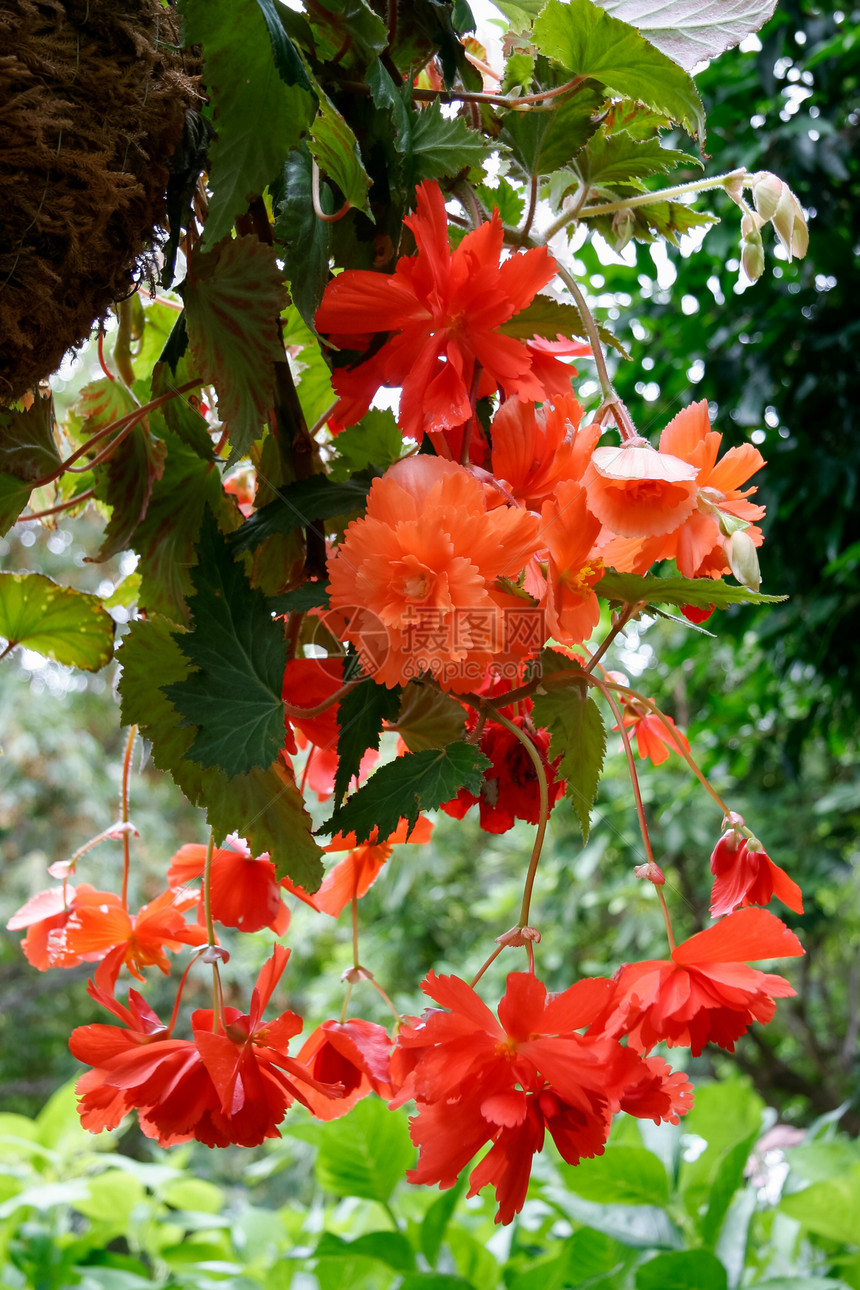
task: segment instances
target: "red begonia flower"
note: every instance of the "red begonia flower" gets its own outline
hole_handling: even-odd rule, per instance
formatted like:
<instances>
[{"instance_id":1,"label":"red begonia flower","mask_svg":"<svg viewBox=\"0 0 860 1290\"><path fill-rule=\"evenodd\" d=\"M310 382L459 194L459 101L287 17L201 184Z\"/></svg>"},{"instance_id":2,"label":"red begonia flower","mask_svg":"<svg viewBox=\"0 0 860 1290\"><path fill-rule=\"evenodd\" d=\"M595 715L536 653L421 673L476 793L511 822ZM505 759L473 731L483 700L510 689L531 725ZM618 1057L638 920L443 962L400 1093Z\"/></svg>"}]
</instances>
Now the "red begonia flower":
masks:
<instances>
[{"instance_id":1,"label":"red begonia flower","mask_svg":"<svg viewBox=\"0 0 860 1290\"><path fill-rule=\"evenodd\" d=\"M380 385L402 387L399 423L404 434L420 441L425 432L450 430L464 425L472 416L470 393L477 363L481 366L484 383L528 402L548 397L546 382L550 370L565 390L570 390L570 370L541 346L539 362L525 344L501 333L501 326L526 307L555 274L555 263L544 247L512 255L501 263L504 230L497 212L450 251L444 198L437 184L427 180L416 189L416 212L405 221L415 237L417 255L400 258L393 274L348 269L329 283L315 319L318 331L329 334L340 347L366 348L371 333L393 333L371 358L350 369L336 368L332 380L339 398L331 419L339 426L351 425L362 417Z\"/></svg>"},{"instance_id":2,"label":"red begonia flower","mask_svg":"<svg viewBox=\"0 0 860 1290\"><path fill-rule=\"evenodd\" d=\"M581 981L557 996L547 996L546 987L530 973L511 973L496 1018L467 983L455 977L439 977L430 972L421 989L448 1011L428 1013L420 1024L402 1026L396 1047L420 1051L420 1059L404 1078L397 1104L412 1094L418 1103L418 1115L411 1120L411 1137L420 1150L418 1166L407 1175L408 1181L450 1187L481 1146L490 1141L491 1149L470 1174L470 1196L487 1184L494 1185L499 1206L496 1222L508 1223L524 1204L532 1157L541 1147L548 1129L564 1159L570 1163L602 1153L613 1116L626 1092L650 1075L637 1054L608 1037L577 1034L604 1010L611 983L598 979ZM678 1096L666 1100L669 1115L677 1110Z\"/></svg>"},{"instance_id":3,"label":"red begonia flower","mask_svg":"<svg viewBox=\"0 0 860 1290\"><path fill-rule=\"evenodd\" d=\"M392 1097L389 1068L391 1041L382 1025L356 1018L341 1023L331 1020L325 1021L310 1035L297 1055L297 1060L305 1065L314 1079L328 1085L340 1085L343 1089L342 1097L332 1098L309 1087L305 1093L307 1104L317 1118L327 1121L341 1117L372 1091L387 1101Z\"/></svg>"},{"instance_id":4,"label":"red begonia flower","mask_svg":"<svg viewBox=\"0 0 860 1290\"><path fill-rule=\"evenodd\" d=\"M65 929L74 911L77 894L85 895L96 890L89 884L83 883L76 887L68 883L61 886L41 891L32 896L6 923L8 931L28 928L21 947L29 962L41 972L56 967L69 968L85 961L98 961L102 956L98 953L83 954L71 951L66 942Z\"/></svg>"},{"instance_id":5,"label":"red begonia flower","mask_svg":"<svg viewBox=\"0 0 860 1290\"><path fill-rule=\"evenodd\" d=\"M634 700L623 705L623 725L635 736L638 755L643 760L650 759L653 764L657 766L668 760L670 752L677 752L684 747L689 753L689 743L685 736L676 726L672 718L662 713L653 713L641 708Z\"/></svg>"},{"instance_id":6,"label":"red begonia flower","mask_svg":"<svg viewBox=\"0 0 860 1290\"><path fill-rule=\"evenodd\" d=\"M540 796L538 778L531 758L520 740L501 723L488 719L484 726L479 743L480 751L490 758L491 764L484 772L479 796L462 787L455 797L442 805L442 809L453 818L462 819L474 803L479 803L480 827L487 832L501 834L512 828L517 818L532 824L538 824L540 809ZM515 716L506 712L515 725L525 732L539 755L546 775L550 810L565 789L565 780L556 777L561 758L548 759L550 736L546 730L535 727L528 715ZM472 712L467 722L467 730L474 729L478 715ZM528 699L524 704L529 712L533 704Z\"/></svg>"},{"instance_id":7,"label":"red begonia flower","mask_svg":"<svg viewBox=\"0 0 860 1290\"><path fill-rule=\"evenodd\" d=\"M710 866L715 878L712 888L710 914L715 918L725 915L742 906L768 904L774 896L796 913L803 914L802 894L800 888L783 869L776 865L762 848L731 829L722 835L711 856Z\"/></svg>"},{"instance_id":8,"label":"red begonia flower","mask_svg":"<svg viewBox=\"0 0 860 1290\"><path fill-rule=\"evenodd\" d=\"M288 661L285 668L282 689L282 698L293 707L313 709L336 693L343 685L343 660L336 658L317 659L309 658L299 658ZM315 718L285 717L287 731L286 752L293 754L298 750L291 726L295 726L301 735L322 748L336 748L338 735L338 703L333 704Z\"/></svg>"},{"instance_id":9,"label":"red begonia flower","mask_svg":"<svg viewBox=\"0 0 860 1290\"><path fill-rule=\"evenodd\" d=\"M656 1124L663 1122L679 1123L679 1117L686 1114L692 1107L694 1097L693 1086L683 1072L675 1072L662 1057L653 1056L643 1060L640 1078L628 1086L622 1098L620 1108L624 1112L638 1118L652 1119Z\"/></svg>"},{"instance_id":10,"label":"red begonia flower","mask_svg":"<svg viewBox=\"0 0 860 1290\"><path fill-rule=\"evenodd\" d=\"M768 1023L775 1013L775 998L793 996L796 992L784 978L748 967L747 960L799 956L804 952L796 936L778 918L763 909L739 910L676 947L670 959L626 964L616 975L609 1004L592 1028L593 1033L628 1037L628 1045L645 1054L663 1040L669 1047L688 1046L697 1057L709 1041L729 1051L753 1022Z\"/></svg>"},{"instance_id":11,"label":"red begonia flower","mask_svg":"<svg viewBox=\"0 0 860 1290\"><path fill-rule=\"evenodd\" d=\"M214 920L225 926L237 928L246 933L268 928L282 936L288 928L290 919L289 911L283 902L281 889L268 853L254 857L244 840L233 834L226 837L224 846L213 850L211 870L211 911ZM167 876L168 884L173 888L182 888L203 875L207 848L200 844L185 844L172 856ZM203 921L202 901L197 917Z\"/></svg>"},{"instance_id":12,"label":"red begonia flower","mask_svg":"<svg viewBox=\"0 0 860 1290\"><path fill-rule=\"evenodd\" d=\"M406 843L421 844L429 842L434 824L422 815L410 830L407 820L402 819L393 833L382 842L370 841L358 846L355 834L338 835L323 849L327 852L348 850L349 854L327 873L321 886L308 902L319 911L336 918L351 901L363 897L376 879L392 853L393 846Z\"/></svg>"}]
</instances>

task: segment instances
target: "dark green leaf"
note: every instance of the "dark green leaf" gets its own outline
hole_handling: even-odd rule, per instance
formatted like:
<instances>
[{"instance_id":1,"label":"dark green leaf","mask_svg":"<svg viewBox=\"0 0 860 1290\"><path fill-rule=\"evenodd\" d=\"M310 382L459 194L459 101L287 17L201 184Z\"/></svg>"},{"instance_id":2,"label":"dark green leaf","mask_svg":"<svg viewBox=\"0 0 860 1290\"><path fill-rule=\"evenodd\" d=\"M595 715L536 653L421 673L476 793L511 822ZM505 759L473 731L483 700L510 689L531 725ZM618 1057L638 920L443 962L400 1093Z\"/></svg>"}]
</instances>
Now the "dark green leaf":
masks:
<instances>
[{"instance_id":1,"label":"dark green leaf","mask_svg":"<svg viewBox=\"0 0 860 1290\"><path fill-rule=\"evenodd\" d=\"M561 63L571 76L588 76L607 86L614 93L636 100L684 125L693 136L704 138L704 114L700 98L689 75L651 45L632 27L612 17L589 0L570 0L569 4L557 0L549 0L534 23L534 38L541 52Z\"/></svg>"},{"instance_id":2,"label":"dark green leaf","mask_svg":"<svg viewBox=\"0 0 860 1290\"><path fill-rule=\"evenodd\" d=\"M358 54L360 64L384 52L388 43L388 30L386 24L365 0L317 0L311 11L311 23L317 52L320 58L326 60L333 59L338 54L348 62Z\"/></svg>"},{"instance_id":3,"label":"dark green leaf","mask_svg":"<svg viewBox=\"0 0 860 1290\"><path fill-rule=\"evenodd\" d=\"M399 89L381 61L378 59L367 68L366 79L375 107L389 110L394 128L393 140L396 150L401 153L408 152L412 134L412 115L408 83Z\"/></svg>"},{"instance_id":4,"label":"dark green leaf","mask_svg":"<svg viewBox=\"0 0 860 1290\"><path fill-rule=\"evenodd\" d=\"M231 547L236 552L252 549L274 533L284 533L313 522L351 513L364 508L370 484L354 477L335 484L326 475L316 475L304 480L297 481L280 490L278 498L251 516L231 539Z\"/></svg>"},{"instance_id":5,"label":"dark green leaf","mask_svg":"<svg viewBox=\"0 0 860 1290\"><path fill-rule=\"evenodd\" d=\"M336 806L344 799L353 776L358 775L361 760L368 749L378 750L384 721L392 722L396 719L400 705L400 690L377 685L372 679L365 679L340 700L338 714L339 733L337 747L338 760L334 786L334 802Z\"/></svg>"},{"instance_id":6,"label":"dark green leaf","mask_svg":"<svg viewBox=\"0 0 860 1290\"><path fill-rule=\"evenodd\" d=\"M513 110L506 114L501 138L510 144L524 179L529 180L534 176L545 175L568 164L593 135L599 124L598 112L606 96L600 87L587 83L578 88L577 92L561 100L549 111L534 110L522 111Z\"/></svg>"},{"instance_id":7,"label":"dark green leaf","mask_svg":"<svg viewBox=\"0 0 860 1290\"><path fill-rule=\"evenodd\" d=\"M271 41L275 65L283 81L289 86L297 86L308 91L312 91L312 86L300 57L285 31L279 17L278 10L273 0L257 0L265 22Z\"/></svg>"},{"instance_id":8,"label":"dark green leaf","mask_svg":"<svg viewBox=\"0 0 860 1290\"><path fill-rule=\"evenodd\" d=\"M15 522L27 504L31 490L30 485L11 475L3 473L0 476L0 538L4 535Z\"/></svg>"},{"instance_id":9,"label":"dark green leaf","mask_svg":"<svg viewBox=\"0 0 860 1290\"><path fill-rule=\"evenodd\" d=\"M189 601L194 629L177 637L179 647L194 669L185 679L165 687L165 694L185 720L198 729L186 756L205 768L218 767L231 777L273 764L284 745L285 736L282 686L287 653L281 624L273 620L265 596L251 588L240 565L235 563L225 538L219 533L214 517L207 511L201 528L197 566L190 574L195 591Z\"/></svg>"},{"instance_id":10,"label":"dark green leaf","mask_svg":"<svg viewBox=\"0 0 860 1290\"><path fill-rule=\"evenodd\" d=\"M188 619L187 599L192 587L191 575L196 556L195 549L206 507L217 516L220 527L227 532L241 523L241 514L234 498L224 493L219 472L193 450L169 434L166 441L168 452L163 476L154 484L146 515L134 533L134 545L140 556L140 604L149 612L158 612L180 623Z\"/></svg>"},{"instance_id":11,"label":"dark green leaf","mask_svg":"<svg viewBox=\"0 0 860 1290\"><path fill-rule=\"evenodd\" d=\"M359 843L366 842L376 828L380 838L386 838L394 831L401 818L406 818L412 827L422 811L434 809L452 798L464 786L476 795L480 792L483 773L491 763L475 746L455 742L441 751L433 750L404 755L376 770L364 786L358 789L320 828L322 833L355 832Z\"/></svg>"},{"instance_id":12,"label":"dark green leaf","mask_svg":"<svg viewBox=\"0 0 860 1290\"><path fill-rule=\"evenodd\" d=\"M669 1199L669 1186L665 1169L657 1157L643 1148L618 1146L607 1150L603 1156L584 1160L567 1174L568 1186L579 1195L593 1201L610 1204L666 1205Z\"/></svg>"},{"instance_id":13,"label":"dark green leaf","mask_svg":"<svg viewBox=\"0 0 860 1290\"><path fill-rule=\"evenodd\" d=\"M50 475L60 467L61 460L53 435L54 415L52 399L38 396L27 411L0 407L0 471L23 481L33 482Z\"/></svg>"},{"instance_id":14,"label":"dark green leaf","mask_svg":"<svg viewBox=\"0 0 860 1290\"><path fill-rule=\"evenodd\" d=\"M35 573L0 573L0 635L11 645L21 644L64 665L96 672L108 663L113 653L114 622L96 596L59 586L48 577Z\"/></svg>"},{"instance_id":15,"label":"dark green leaf","mask_svg":"<svg viewBox=\"0 0 860 1290\"><path fill-rule=\"evenodd\" d=\"M389 1111L386 1105L377 1098L366 1098L355 1106L348 1116L325 1125L315 1165L317 1181L323 1190L335 1195L387 1202L395 1186L414 1159L414 1149L410 1141L405 1114Z\"/></svg>"},{"instance_id":16,"label":"dark green leaf","mask_svg":"<svg viewBox=\"0 0 860 1290\"><path fill-rule=\"evenodd\" d=\"M306 144L302 143L287 156L276 204L275 236L283 248L285 273L289 281L292 301L306 323L311 327L328 278L332 225L316 217L312 203L312 158ZM333 203L327 186L320 185L320 203L325 213L333 213Z\"/></svg>"},{"instance_id":17,"label":"dark green leaf","mask_svg":"<svg viewBox=\"0 0 860 1290\"><path fill-rule=\"evenodd\" d=\"M463 738L465 722L465 713L462 705L451 695L444 693L433 687L412 680L403 688L400 710L397 716L397 731L412 753L433 748L440 749Z\"/></svg>"},{"instance_id":18,"label":"dark green leaf","mask_svg":"<svg viewBox=\"0 0 860 1290\"><path fill-rule=\"evenodd\" d=\"M588 695L585 685L574 683L568 688L534 696L533 720L538 727L548 729L552 735L549 753L550 760L560 755L562 759L558 774L567 780L567 791L578 817L584 840L588 840L590 825L590 810L595 799L605 752L606 738L603 720L595 702Z\"/></svg>"},{"instance_id":19,"label":"dark green leaf","mask_svg":"<svg viewBox=\"0 0 860 1290\"><path fill-rule=\"evenodd\" d=\"M292 774L280 758L268 768L230 778L217 768L205 769L186 756L196 734L192 728L182 725L175 709L159 686L184 680L189 666L179 644L180 629L168 620L156 615L132 623L118 656L123 669L119 684L124 723L139 725L145 738L152 743L152 759L157 768L170 774L191 803L205 808L218 843L233 830L246 838L255 856L268 851L279 877L288 876L307 891L317 890L322 878L321 850L311 835L311 822Z\"/></svg>"},{"instance_id":20,"label":"dark green leaf","mask_svg":"<svg viewBox=\"0 0 860 1290\"><path fill-rule=\"evenodd\" d=\"M416 185L423 180L454 176L474 166L479 166L493 148L483 135L469 128L461 118L448 118L442 115L441 104L435 102L427 108L413 115L409 155L411 182Z\"/></svg>"},{"instance_id":21,"label":"dark green leaf","mask_svg":"<svg viewBox=\"0 0 860 1290\"><path fill-rule=\"evenodd\" d=\"M163 475L167 450L164 442L151 434L148 418L142 418L125 437L106 462L95 467L93 472L96 497L111 507L112 511L98 556L92 557L98 561L106 560L129 547L138 526L146 514L154 485ZM115 383L104 382L116 393L108 393L110 410L104 414L110 422L117 407L123 406L123 415L138 406L131 392ZM86 433L92 433L103 426L95 420L88 417L85 423Z\"/></svg>"},{"instance_id":22,"label":"dark green leaf","mask_svg":"<svg viewBox=\"0 0 860 1290\"><path fill-rule=\"evenodd\" d=\"M150 415L153 427L162 438L167 430L177 436L202 459L209 462L214 460L214 449L206 421L198 407L189 402L191 391L187 391L170 399ZM179 357L174 367L163 361L158 361L153 368L151 390L153 399L177 389L193 378L185 355Z\"/></svg>"},{"instance_id":23,"label":"dark green leaf","mask_svg":"<svg viewBox=\"0 0 860 1290\"><path fill-rule=\"evenodd\" d=\"M711 1253L704 1250L663 1253L645 1263L637 1270L635 1284L637 1290L687 1290L728 1290L728 1281L725 1266Z\"/></svg>"},{"instance_id":24,"label":"dark green leaf","mask_svg":"<svg viewBox=\"0 0 860 1290\"><path fill-rule=\"evenodd\" d=\"M288 299L273 248L262 244L254 235L225 241L208 254L196 253L192 259L184 289L189 343L197 374L216 388L220 415L229 432L232 448L230 464L243 455L258 436L268 410L274 402L275 362L283 361L284 353L278 330L278 315Z\"/></svg>"},{"instance_id":25,"label":"dark green leaf","mask_svg":"<svg viewBox=\"0 0 860 1290\"><path fill-rule=\"evenodd\" d=\"M688 579L679 575L662 578L655 575L640 576L608 570L595 589L598 593L613 603L646 603L684 605L705 608L712 604L715 608L724 608L731 604L769 604L784 601L787 597L765 595L740 586L731 586L718 579Z\"/></svg>"},{"instance_id":26,"label":"dark green leaf","mask_svg":"<svg viewBox=\"0 0 860 1290\"><path fill-rule=\"evenodd\" d=\"M321 172L336 183L349 203L373 221L374 217L370 208L368 197L371 181L365 169L354 132L326 95L321 95L319 112L314 121L310 134L309 151L319 164Z\"/></svg>"},{"instance_id":27,"label":"dark green leaf","mask_svg":"<svg viewBox=\"0 0 860 1290\"><path fill-rule=\"evenodd\" d=\"M207 0L182 0L180 10L184 17L186 43L204 46L204 81L211 100L217 136L210 146L209 186L213 189L204 236L204 250L211 248L229 233L235 219L247 209L249 198L260 194L275 179L290 148L295 145L309 124L314 110L314 97L298 85L286 85L275 63L270 33L259 0L234 0L230 5L214 4Z\"/></svg>"},{"instance_id":28,"label":"dark green leaf","mask_svg":"<svg viewBox=\"0 0 860 1290\"><path fill-rule=\"evenodd\" d=\"M352 1258L357 1256L375 1259L400 1272L408 1272L415 1268L415 1255L407 1238L399 1232L379 1231L367 1233L353 1240L348 1241L331 1233L323 1233L314 1251L314 1257Z\"/></svg>"},{"instance_id":29,"label":"dark green leaf","mask_svg":"<svg viewBox=\"0 0 860 1290\"><path fill-rule=\"evenodd\" d=\"M274 613L284 613L293 611L302 612L317 608L329 608L329 598L325 583L309 581L300 586L279 596L270 598L269 604Z\"/></svg>"}]
</instances>

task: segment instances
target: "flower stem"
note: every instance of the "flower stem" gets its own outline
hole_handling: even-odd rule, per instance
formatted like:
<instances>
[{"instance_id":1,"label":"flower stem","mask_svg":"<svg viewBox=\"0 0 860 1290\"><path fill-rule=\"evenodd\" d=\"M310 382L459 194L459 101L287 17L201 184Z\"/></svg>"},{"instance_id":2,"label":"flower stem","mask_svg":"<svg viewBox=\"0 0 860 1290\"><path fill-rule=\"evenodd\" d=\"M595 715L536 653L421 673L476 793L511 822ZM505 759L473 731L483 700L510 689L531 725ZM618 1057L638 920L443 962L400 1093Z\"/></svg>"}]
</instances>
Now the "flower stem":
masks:
<instances>
[{"instance_id":1,"label":"flower stem","mask_svg":"<svg viewBox=\"0 0 860 1290\"><path fill-rule=\"evenodd\" d=\"M43 510L20 516L17 522L35 521L70 509L93 497L95 489L90 488L64 502Z\"/></svg>"},{"instance_id":2,"label":"flower stem","mask_svg":"<svg viewBox=\"0 0 860 1290\"><path fill-rule=\"evenodd\" d=\"M501 953L506 945L498 945L476 974L470 983L470 987L473 988L481 978L490 966Z\"/></svg>"},{"instance_id":3,"label":"flower stem","mask_svg":"<svg viewBox=\"0 0 860 1290\"><path fill-rule=\"evenodd\" d=\"M535 770L538 781L539 797L539 819L525 883L518 926L522 928L528 925L531 896L549 817L549 798L547 780L540 754L528 735L500 712L496 709L493 719L513 733L527 751Z\"/></svg>"},{"instance_id":4,"label":"flower stem","mask_svg":"<svg viewBox=\"0 0 860 1290\"><path fill-rule=\"evenodd\" d=\"M121 793L120 802L122 823L127 824L129 820L129 782L132 753L138 729L137 725L132 725L127 736L122 768ZM130 865L130 843L128 830L124 830L122 835L123 847L123 872L121 894L122 908L128 910L128 885Z\"/></svg>"},{"instance_id":5,"label":"flower stem","mask_svg":"<svg viewBox=\"0 0 860 1290\"><path fill-rule=\"evenodd\" d=\"M570 272L562 265L557 263L557 273L574 298L584 325L596 365L598 377L605 402L614 404L620 401L610 378L596 322L580 288Z\"/></svg>"},{"instance_id":6,"label":"flower stem","mask_svg":"<svg viewBox=\"0 0 860 1290\"><path fill-rule=\"evenodd\" d=\"M211 887L212 865L214 849L214 829L210 828L204 869L203 888L205 923L207 929L208 947L214 947L216 943L214 924L211 907ZM220 1003L221 993L219 969L217 961L212 963L213 971L213 1032L217 1032L220 1019Z\"/></svg>"},{"instance_id":7,"label":"flower stem","mask_svg":"<svg viewBox=\"0 0 860 1290\"><path fill-rule=\"evenodd\" d=\"M743 178L747 174L745 167L735 170L722 175L689 182L672 188L645 193L618 201L583 208L579 213L580 218L609 214L659 201L672 200L695 193L726 187L727 182ZM563 227L570 220L562 220L559 227Z\"/></svg>"},{"instance_id":8,"label":"flower stem","mask_svg":"<svg viewBox=\"0 0 860 1290\"><path fill-rule=\"evenodd\" d=\"M623 631L629 621L642 606L642 602L626 603L623 610L618 616L607 636L598 649L582 669L587 672L592 672L618 635Z\"/></svg>"}]
</instances>

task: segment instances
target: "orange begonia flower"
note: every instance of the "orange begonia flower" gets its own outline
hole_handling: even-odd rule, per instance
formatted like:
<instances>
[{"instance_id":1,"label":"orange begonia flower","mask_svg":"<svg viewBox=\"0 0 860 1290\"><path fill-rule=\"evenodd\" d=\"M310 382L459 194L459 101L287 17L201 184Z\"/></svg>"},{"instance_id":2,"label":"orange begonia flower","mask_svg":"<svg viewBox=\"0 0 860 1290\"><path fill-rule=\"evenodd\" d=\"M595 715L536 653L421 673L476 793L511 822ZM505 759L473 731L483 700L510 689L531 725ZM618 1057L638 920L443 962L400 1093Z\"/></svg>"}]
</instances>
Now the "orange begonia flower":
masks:
<instances>
[{"instance_id":1,"label":"orange begonia flower","mask_svg":"<svg viewBox=\"0 0 860 1290\"><path fill-rule=\"evenodd\" d=\"M643 760L649 759L656 767L669 759L670 752L680 752L681 747L690 752L689 743L686 737L676 726L672 718L661 713L652 713L642 709L634 701L623 705L623 721L625 728L634 733L639 757Z\"/></svg>"},{"instance_id":2,"label":"orange begonia flower","mask_svg":"<svg viewBox=\"0 0 860 1290\"><path fill-rule=\"evenodd\" d=\"M166 976L171 970L164 950L178 952L183 945L200 945L207 941L205 930L199 926L187 924L182 914L197 903L197 894L181 894L169 889L141 908L137 914L130 914L116 894L94 890L84 893L78 889L73 912L61 935L69 951L80 956L100 957L103 961L96 975L97 982L103 988L112 989L123 964L139 980L144 980L142 968L156 965Z\"/></svg>"},{"instance_id":3,"label":"orange begonia flower","mask_svg":"<svg viewBox=\"0 0 860 1290\"><path fill-rule=\"evenodd\" d=\"M344 347L363 348L372 332L394 333L371 358L351 369L336 368L332 380L339 398L332 420L341 426L352 424L363 415L380 385L402 386L399 421L403 433L420 441L426 431L461 428L472 415L471 391L477 364L493 387L527 401L547 398L546 375L551 371L568 392L571 371L541 346L538 363L525 343L500 333L501 326L526 307L555 274L555 263L544 247L515 254L500 263L504 233L498 213L463 238L452 254L449 245L445 200L436 182L424 181L416 191L416 213L404 220L414 235L418 253L400 259L393 274L347 269L328 285L316 317L316 328Z\"/></svg>"},{"instance_id":4,"label":"orange begonia flower","mask_svg":"<svg viewBox=\"0 0 860 1290\"><path fill-rule=\"evenodd\" d=\"M309 901L317 910L336 918L351 901L365 895L390 857L394 845L406 843L422 844L429 841L433 827L433 823L421 815L411 831L407 820L402 819L393 833L384 842L367 842L359 847L354 834L336 836L324 849L327 853L349 849L349 854L328 872L320 888Z\"/></svg>"},{"instance_id":5,"label":"orange begonia flower","mask_svg":"<svg viewBox=\"0 0 860 1290\"><path fill-rule=\"evenodd\" d=\"M687 463L694 470L696 505L672 532L642 531L641 535L627 533L628 540L611 541L602 551L606 563L619 570L644 574L654 562L675 558L680 574L686 577L718 577L730 571L717 513L749 523L747 534L756 547L762 544L762 533L752 522L764 516L764 508L746 500L757 488L743 488L749 478L765 464L760 452L749 443L731 448L717 461L723 435L710 429L707 401L702 400L689 406L676 415L665 428L660 438L659 455ZM623 535L625 531L615 527L614 532Z\"/></svg>"},{"instance_id":6,"label":"orange begonia flower","mask_svg":"<svg viewBox=\"0 0 860 1290\"><path fill-rule=\"evenodd\" d=\"M587 640L599 621L600 609L593 587L604 575L603 561L593 556L593 548L601 527L600 521L592 514L584 485L571 480L557 483L555 497L544 502L541 512L541 526L538 540L548 551L545 596L542 600L549 634L561 643L574 644Z\"/></svg>"},{"instance_id":7,"label":"orange begonia flower","mask_svg":"<svg viewBox=\"0 0 860 1290\"><path fill-rule=\"evenodd\" d=\"M8 931L28 928L21 947L30 964L42 971L57 967L71 968L85 961L97 961L103 956L99 953L81 953L71 951L65 940L65 929L74 911L78 892L83 897L96 890L89 884L83 883L76 887L66 882L61 886L36 893L6 923Z\"/></svg>"},{"instance_id":8,"label":"orange begonia flower","mask_svg":"<svg viewBox=\"0 0 860 1290\"><path fill-rule=\"evenodd\" d=\"M652 537L673 532L691 515L696 506L696 470L691 464L665 452L659 452L644 441L622 443L618 447L606 446L596 448L584 477L590 511L615 535L632 538Z\"/></svg>"},{"instance_id":9,"label":"orange begonia flower","mask_svg":"<svg viewBox=\"0 0 860 1290\"><path fill-rule=\"evenodd\" d=\"M492 470L495 477L523 505L535 511L553 493L559 481L581 479L602 431L595 423L581 428L582 407L571 394L539 409L532 404L510 399L500 407L492 422Z\"/></svg>"},{"instance_id":10,"label":"orange begonia flower","mask_svg":"<svg viewBox=\"0 0 860 1290\"><path fill-rule=\"evenodd\" d=\"M283 901L274 866L266 852L255 858L244 840L236 835L228 835L224 846L213 850L211 866L211 910L213 919L225 926L237 928L244 932L255 932L267 927L282 936L289 927L290 915ZM207 848L200 844L184 844L171 859L166 880L171 888L180 889L204 874ZM202 903L198 918L203 918Z\"/></svg>"},{"instance_id":11,"label":"orange begonia flower","mask_svg":"<svg viewBox=\"0 0 860 1290\"><path fill-rule=\"evenodd\" d=\"M523 602L494 588L493 583L500 576L516 579L537 548L538 517L522 509L503 505L488 509L487 491L467 469L441 458L418 456L400 460L370 487L366 516L351 523L329 566L331 607L351 611L345 638L355 641L364 670L378 682L390 687L429 671L444 690L469 691L495 660L522 656L544 644L542 640L524 644L510 632L505 608L523 611ZM378 648L379 625L387 633L387 648ZM363 633L373 637L373 648L367 648Z\"/></svg>"},{"instance_id":12,"label":"orange begonia flower","mask_svg":"<svg viewBox=\"0 0 860 1290\"><path fill-rule=\"evenodd\" d=\"M804 952L796 936L768 910L750 908L735 912L674 948L670 959L628 963L615 975L613 992L607 1009L592 1027L592 1032L628 1037L628 1045L646 1054L658 1042L691 1048L693 1056L698 1056L709 1041L733 1053L735 1042L754 1021L768 1023L775 1013L775 998L793 996L796 992L784 978L748 967L747 960L799 956Z\"/></svg>"}]
</instances>

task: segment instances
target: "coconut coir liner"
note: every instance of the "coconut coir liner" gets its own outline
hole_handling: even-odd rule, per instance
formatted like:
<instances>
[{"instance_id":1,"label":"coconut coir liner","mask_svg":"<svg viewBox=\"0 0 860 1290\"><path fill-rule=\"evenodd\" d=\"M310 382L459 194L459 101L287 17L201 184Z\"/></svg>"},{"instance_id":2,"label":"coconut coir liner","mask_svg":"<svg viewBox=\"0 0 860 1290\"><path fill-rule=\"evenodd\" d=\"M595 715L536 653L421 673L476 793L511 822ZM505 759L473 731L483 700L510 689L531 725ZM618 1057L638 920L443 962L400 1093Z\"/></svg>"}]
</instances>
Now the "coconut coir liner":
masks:
<instances>
[{"instance_id":1,"label":"coconut coir liner","mask_svg":"<svg viewBox=\"0 0 860 1290\"><path fill-rule=\"evenodd\" d=\"M175 14L155 0L0 0L0 403L17 397L56 370L67 350L83 342L113 301L124 299L133 288L143 253L164 216L168 161L182 133L186 107L197 100L191 78L184 73Z\"/></svg>"}]
</instances>

